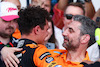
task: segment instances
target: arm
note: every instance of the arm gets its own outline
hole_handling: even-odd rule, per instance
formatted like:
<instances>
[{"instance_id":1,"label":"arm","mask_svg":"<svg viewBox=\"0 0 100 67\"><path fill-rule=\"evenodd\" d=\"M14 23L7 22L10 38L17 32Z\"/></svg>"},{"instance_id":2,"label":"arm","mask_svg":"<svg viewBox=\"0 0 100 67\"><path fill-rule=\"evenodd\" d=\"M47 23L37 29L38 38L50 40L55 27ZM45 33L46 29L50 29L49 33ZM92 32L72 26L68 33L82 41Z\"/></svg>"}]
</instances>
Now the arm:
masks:
<instances>
[{"instance_id":1,"label":"arm","mask_svg":"<svg viewBox=\"0 0 100 67\"><path fill-rule=\"evenodd\" d=\"M93 19L96 23L96 18L99 17L100 17L100 7L97 12L95 14L93 18Z\"/></svg>"},{"instance_id":2,"label":"arm","mask_svg":"<svg viewBox=\"0 0 100 67\"><path fill-rule=\"evenodd\" d=\"M8 67L10 67L8 66L13 67L13 65L16 67L18 67L17 63L18 64L19 64L19 60L18 59L14 54L14 52L19 51L23 50L22 49L11 47L3 47L1 50L1 57L3 60L6 66Z\"/></svg>"},{"instance_id":3,"label":"arm","mask_svg":"<svg viewBox=\"0 0 100 67\"><path fill-rule=\"evenodd\" d=\"M92 19L95 13L95 11L94 7L92 3L92 1L88 2L85 2L85 13L86 11L85 16L86 16Z\"/></svg>"},{"instance_id":4,"label":"arm","mask_svg":"<svg viewBox=\"0 0 100 67\"><path fill-rule=\"evenodd\" d=\"M55 5L53 10L54 14L52 18L53 21L55 26L56 26L61 29L63 28L64 24L63 25L63 20L64 10L68 4L68 0L59 0L59 2Z\"/></svg>"},{"instance_id":5,"label":"arm","mask_svg":"<svg viewBox=\"0 0 100 67\"><path fill-rule=\"evenodd\" d=\"M57 8L63 11L64 11L64 10L68 4L68 0L59 0Z\"/></svg>"}]
</instances>

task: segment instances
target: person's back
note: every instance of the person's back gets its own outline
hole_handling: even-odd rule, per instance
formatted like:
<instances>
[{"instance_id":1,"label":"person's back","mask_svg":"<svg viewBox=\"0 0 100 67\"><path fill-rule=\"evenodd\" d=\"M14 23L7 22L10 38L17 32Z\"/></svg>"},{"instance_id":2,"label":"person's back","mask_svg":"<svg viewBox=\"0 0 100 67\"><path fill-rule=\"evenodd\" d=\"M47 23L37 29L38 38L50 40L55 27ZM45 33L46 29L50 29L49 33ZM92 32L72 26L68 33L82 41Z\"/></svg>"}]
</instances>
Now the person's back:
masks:
<instances>
[{"instance_id":1,"label":"person's back","mask_svg":"<svg viewBox=\"0 0 100 67\"><path fill-rule=\"evenodd\" d=\"M20 53L16 53L17 57L18 55L20 60L21 59L19 66L26 67L30 66L31 67L36 67L34 66L43 67L47 67L48 64L48 67L50 62L51 64L54 63L53 67L54 66L55 66L59 63L54 62L54 58L52 56L48 51L48 50L44 45L40 45L40 44L44 44L45 40L45 36L46 38L48 34L48 21L49 15L47 11L42 8L36 7L28 7L24 9L19 12L19 14L20 18L18 19L19 27L20 32L21 30L22 36L18 43L17 47L20 47L18 48L22 47L23 49L24 50Z\"/></svg>"}]
</instances>

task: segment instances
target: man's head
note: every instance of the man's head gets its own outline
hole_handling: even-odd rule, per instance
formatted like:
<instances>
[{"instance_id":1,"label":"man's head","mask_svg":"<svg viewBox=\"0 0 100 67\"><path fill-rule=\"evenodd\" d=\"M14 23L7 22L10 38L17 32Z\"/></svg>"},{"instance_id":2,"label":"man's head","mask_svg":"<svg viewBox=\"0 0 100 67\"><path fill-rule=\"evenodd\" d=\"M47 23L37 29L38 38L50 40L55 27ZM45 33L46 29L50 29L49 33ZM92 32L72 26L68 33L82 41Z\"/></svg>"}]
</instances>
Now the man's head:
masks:
<instances>
[{"instance_id":1,"label":"man's head","mask_svg":"<svg viewBox=\"0 0 100 67\"><path fill-rule=\"evenodd\" d=\"M0 5L0 36L4 38L10 37L11 35L15 30L17 26L17 24L16 19L19 18L18 14L18 10L16 6L16 5L13 4L9 2L1 2Z\"/></svg>"},{"instance_id":2,"label":"man's head","mask_svg":"<svg viewBox=\"0 0 100 67\"><path fill-rule=\"evenodd\" d=\"M41 7L45 9L50 13L51 9L51 0L41 0L42 2Z\"/></svg>"},{"instance_id":3,"label":"man's head","mask_svg":"<svg viewBox=\"0 0 100 67\"><path fill-rule=\"evenodd\" d=\"M1 0L2 3L2 1L9 2L10 2L16 5L19 11L21 8L21 4L19 0Z\"/></svg>"},{"instance_id":4,"label":"man's head","mask_svg":"<svg viewBox=\"0 0 100 67\"><path fill-rule=\"evenodd\" d=\"M44 40L48 33L47 31L48 29L48 23L49 15L47 11L42 8L38 7L27 7L27 8L20 11L19 14L20 18L18 19L19 27L20 32L21 30L22 36L25 35L27 36L32 35L33 36L33 40L38 43L42 43L43 45Z\"/></svg>"},{"instance_id":5,"label":"man's head","mask_svg":"<svg viewBox=\"0 0 100 67\"><path fill-rule=\"evenodd\" d=\"M31 6L41 6L39 7L46 9L50 14L51 6L51 0L32 0L31 2Z\"/></svg>"},{"instance_id":6,"label":"man's head","mask_svg":"<svg viewBox=\"0 0 100 67\"><path fill-rule=\"evenodd\" d=\"M66 27L70 22L71 24L71 20L73 16L74 15L85 15L85 11L83 6L81 5L83 4L77 3L70 3L66 8L64 14L64 27Z\"/></svg>"},{"instance_id":7,"label":"man's head","mask_svg":"<svg viewBox=\"0 0 100 67\"><path fill-rule=\"evenodd\" d=\"M96 22L95 22L89 18L84 16L78 15L77 15L73 17L72 21L67 27L67 29L66 27L63 33L64 38L64 42L63 46L68 50L76 50L81 46L85 47L84 46L86 47L84 48L86 48L95 43L95 30L97 27Z\"/></svg>"}]
</instances>

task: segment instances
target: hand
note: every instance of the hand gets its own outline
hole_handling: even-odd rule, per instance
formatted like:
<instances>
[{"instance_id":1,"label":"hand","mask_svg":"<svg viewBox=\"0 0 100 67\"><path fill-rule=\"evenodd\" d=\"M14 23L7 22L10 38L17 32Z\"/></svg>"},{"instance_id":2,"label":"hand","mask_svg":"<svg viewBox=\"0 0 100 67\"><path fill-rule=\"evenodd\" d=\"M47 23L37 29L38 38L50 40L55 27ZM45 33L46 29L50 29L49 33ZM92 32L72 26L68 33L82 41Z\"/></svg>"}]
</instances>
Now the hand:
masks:
<instances>
[{"instance_id":1,"label":"hand","mask_svg":"<svg viewBox=\"0 0 100 67\"><path fill-rule=\"evenodd\" d=\"M3 47L1 51L1 56L6 66L7 67L18 67L19 62L18 58L14 55L14 52L17 52L22 50L22 48L9 47Z\"/></svg>"}]
</instances>

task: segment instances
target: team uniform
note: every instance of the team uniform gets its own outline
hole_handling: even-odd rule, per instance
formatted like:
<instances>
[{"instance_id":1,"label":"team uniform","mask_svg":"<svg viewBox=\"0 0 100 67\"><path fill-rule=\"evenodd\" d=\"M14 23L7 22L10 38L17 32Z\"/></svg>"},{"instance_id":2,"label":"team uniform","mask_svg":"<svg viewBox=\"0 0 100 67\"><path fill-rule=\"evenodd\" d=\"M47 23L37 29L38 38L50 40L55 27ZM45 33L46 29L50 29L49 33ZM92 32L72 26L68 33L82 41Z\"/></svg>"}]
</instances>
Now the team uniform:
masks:
<instances>
[{"instance_id":1,"label":"team uniform","mask_svg":"<svg viewBox=\"0 0 100 67\"><path fill-rule=\"evenodd\" d=\"M28 39L20 39L17 45L18 48L23 48L23 49L21 52L17 52L15 53L18 58L19 58L20 62L19 67L37 67L35 66L40 67L56 67L57 66L62 67L62 66L56 63L55 60L50 53L49 53L47 48L43 45L35 43L35 42Z\"/></svg>"},{"instance_id":2,"label":"team uniform","mask_svg":"<svg viewBox=\"0 0 100 67\"><path fill-rule=\"evenodd\" d=\"M18 39L22 38L21 37L21 33L19 29L16 29L14 33L13 32L12 36Z\"/></svg>"},{"instance_id":3,"label":"team uniform","mask_svg":"<svg viewBox=\"0 0 100 67\"><path fill-rule=\"evenodd\" d=\"M70 66L67 61L66 63L62 57L64 56L64 58L66 54L64 54L66 50L54 50L56 51L52 50L49 50L43 45L35 43L35 42L28 39L20 39L17 45L18 48L23 48L23 51L19 52L20 53L15 53L18 58L19 58L20 62L19 67L73 67L71 66L76 67L83 67L83 65L81 64L74 65L74 66L70 64Z\"/></svg>"},{"instance_id":4,"label":"team uniform","mask_svg":"<svg viewBox=\"0 0 100 67\"><path fill-rule=\"evenodd\" d=\"M53 57L57 57L56 60L60 60L56 62L59 63L60 63L64 65L64 66L73 67L82 67L84 66L79 63L81 62L78 62L66 61L67 57L65 56L67 56L67 52L69 51L65 50L53 49L55 50L49 50L49 51L52 55ZM82 61L86 60L90 61L88 54L88 53L87 51L85 57Z\"/></svg>"},{"instance_id":5,"label":"team uniform","mask_svg":"<svg viewBox=\"0 0 100 67\"><path fill-rule=\"evenodd\" d=\"M0 52L1 50L4 46L11 47L16 47L18 42L18 39L17 39L13 37L11 37L10 40L10 42L5 45L0 41ZM1 58L1 52L0 54L0 67L6 67L4 63Z\"/></svg>"}]
</instances>

